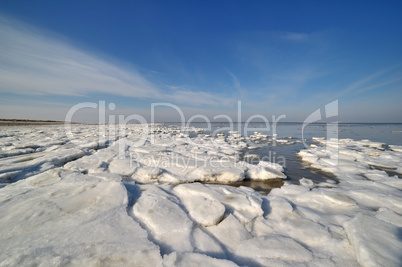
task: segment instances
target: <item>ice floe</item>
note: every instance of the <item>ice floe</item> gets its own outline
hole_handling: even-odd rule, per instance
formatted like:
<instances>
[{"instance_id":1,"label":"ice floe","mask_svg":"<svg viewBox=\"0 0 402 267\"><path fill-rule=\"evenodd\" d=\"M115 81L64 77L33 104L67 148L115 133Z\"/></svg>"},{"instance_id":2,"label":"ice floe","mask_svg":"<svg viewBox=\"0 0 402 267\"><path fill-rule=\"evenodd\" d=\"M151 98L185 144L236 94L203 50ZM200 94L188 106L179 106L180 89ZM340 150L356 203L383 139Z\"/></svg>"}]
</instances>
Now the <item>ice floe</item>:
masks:
<instances>
[{"instance_id":1,"label":"ice floe","mask_svg":"<svg viewBox=\"0 0 402 267\"><path fill-rule=\"evenodd\" d=\"M229 184L246 179L263 180L287 179L285 169L280 164L263 161L254 164L244 161L250 147L237 131L215 137L193 127L184 132L157 124L150 126L150 137L141 143L142 125L127 125L124 135L106 133L105 140L99 139L98 125L73 125L75 143L64 135L62 126L30 127L19 126L0 129L0 178L3 182L0 191L0 232L0 266L62 265L95 266L101 265L138 266L349 266L401 266L402 256L402 183L399 176L402 172L402 153L399 147L371 141L346 139L334 140L314 138L314 144L297 154L311 168L334 174L337 181L315 182L307 177L300 177L300 184L292 184L285 180L284 185L264 195L248 187L234 187ZM267 140L269 136L255 132L253 140ZM211 181L218 184L204 184Z\"/></svg>"}]
</instances>

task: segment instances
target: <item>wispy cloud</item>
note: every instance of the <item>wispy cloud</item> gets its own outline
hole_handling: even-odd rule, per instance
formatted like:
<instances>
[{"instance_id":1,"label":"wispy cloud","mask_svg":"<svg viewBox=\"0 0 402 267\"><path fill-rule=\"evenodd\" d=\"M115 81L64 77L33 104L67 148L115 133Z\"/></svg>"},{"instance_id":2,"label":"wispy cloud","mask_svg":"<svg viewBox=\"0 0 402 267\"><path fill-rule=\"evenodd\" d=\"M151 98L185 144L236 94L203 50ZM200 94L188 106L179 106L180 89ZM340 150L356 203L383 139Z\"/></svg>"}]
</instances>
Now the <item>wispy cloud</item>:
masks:
<instances>
[{"instance_id":1,"label":"wispy cloud","mask_svg":"<svg viewBox=\"0 0 402 267\"><path fill-rule=\"evenodd\" d=\"M305 41L309 39L309 34L305 33L286 32L278 32L277 34L279 38L286 40L293 41Z\"/></svg>"},{"instance_id":2,"label":"wispy cloud","mask_svg":"<svg viewBox=\"0 0 402 267\"><path fill-rule=\"evenodd\" d=\"M386 68L371 74L350 84L350 85L337 96L340 97L346 94L352 93L357 94L376 89L385 87L386 86L397 82L402 80L400 71L395 74L393 74L394 71L400 69L401 65L399 64L394 66Z\"/></svg>"},{"instance_id":3,"label":"wispy cloud","mask_svg":"<svg viewBox=\"0 0 402 267\"><path fill-rule=\"evenodd\" d=\"M157 89L134 69L124 69L120 67L74 47L42 32L35 28L2 18L0 26L0 66L0 91L25 94L83 95L94 92L109 93L140 98L153 96L159 93Z\"/></svg>"},{"instance_id":4,"label":"wispy cloud","mask_svg":"<svg viewBox=\"0 0 402 267\"><path fill-rule=\"evenodd\" d=\"M62 38L39 29L0 15L0 92L27 95L61 95L80 96L98 93L104 93L136 98L156 100L172 101L178 103L198 105L222 105L221 96L199 91L175 90L167 91L157 87L154 82L150 81L133 66L129 66L98 54L79 49Z\"/></svg>"},{"instance_id":5,"label":"wispy cloud","mask_svg":"<svg viewBox=\"0 0 402 267\"><path fill-rule=\"evenodd\" d=\"M393 84L401 80L402 80L402 76L399 76L399 77L387 80L383 82L374 84L369 86L364 87L356 91L356 93L360 93L376 89L381 88L382 88L388 85Z\"/></svg>"},{"instance_id":6,"label":"wispy cloud","mask_svg":"<svg viewBox=\"0 0 402 267\"><path fill-rule=\"evenodd\" d=\"M233 85L233 87L237 94L237 96L239 99L244 97L245 91L242 87L240 79L237 76L227 69L225 69L228 74L232 77Z\"/></svg>"},{"instance_id":7,"label":"wispy cloud","mask_svg":"<svg viewBox=\"0 0 402 267\"><path fill-rule=\"evenodd\" d=\"M226 96L197 91L197 92L185 90L177 90L171 95L165 98L177 103L188 103L190 102L194 105L203 105L226 106L230 106L236 103L234 99L226 97Z\"/></svg>"}]
</instances>

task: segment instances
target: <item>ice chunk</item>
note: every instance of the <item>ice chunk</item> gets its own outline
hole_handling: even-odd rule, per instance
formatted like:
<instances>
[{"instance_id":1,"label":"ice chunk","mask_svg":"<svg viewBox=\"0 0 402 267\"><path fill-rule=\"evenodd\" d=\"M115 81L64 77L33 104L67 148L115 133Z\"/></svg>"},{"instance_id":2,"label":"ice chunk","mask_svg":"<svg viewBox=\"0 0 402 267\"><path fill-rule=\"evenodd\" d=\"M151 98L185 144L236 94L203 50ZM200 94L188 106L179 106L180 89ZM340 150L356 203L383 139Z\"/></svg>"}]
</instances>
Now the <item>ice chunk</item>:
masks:
<instances>
[{"instance_id":1,"label":"ice chunk","mask_svg":"<svg viewBox=\"0 0 402 267\"><path fill-rule=\"evenodd\" d=\"M190 252L182 253L178 253L174 252L164 256L163 261L163 266L170 267L177 267L200 266L223 267L234 267L238 265L230 261L222 259L218 259L210 257L206 255L195 253L188 253Z\"/></svg>"},{"instance_id":2,"label":"ice chunk","mask_svg":"<svg viewBox=\"0 0 402 267\"><path fill-rule=\"evenodd\" d=\"M115 158L117 159L113 159L110 164L109 167L110 172L119 174L127 177L132 175L135 171L139 165L138 164L138 163L128 158L121 159Z\"/></svg>"},{"instance_id":3,"label":"ice chunk","mask_svg":"<svg viewBox=\"0 0 402 267\"><path fill-rule=\"evenodd\" d=\"M204 253L215 257L223 258L227 257L225 252L219 243L209 234L204 230L199 229L201 228L195 227L194 231L193 232L193 236L195 251Z\"/></svg>"},{"instance_id":4,"label":"ice chunk","mask_svg":"<svg viewBox=\"0 0 402 267\"><path fill-rule=\"evenodd\" d=\"M390 149L394 151L401 152L402 152L402 146L394 145L389 145Z\"/></svg>"},{"instance_id":5,"label":"ice chunk","mask_svg":"<svg viewBox=\"0 0 402 267\"><path fill-rule=\"evenodd\" d=\"M148 228L161 247L165 252L176 251L192 251L193 249L190 239L193 223L184 210L180 206L179 202L176 198L165 193L160 189L153 187L151 191L147 190L143 191L141 195L133 207L134 216ZM148 187L144 187L145 190Z\"/></svg>"},{"instance_id":6,"label":"ice chunk","mask_svg":"<svg viewBox=\"0 0 402 267\"><path fill-rule=\"evenodd\" d=\"M218 182L227 183L241 181L244 179L244 171L240 169L236 168L223 168L215 167L217 168L200 167L189 173L188 176L192 177L193 180L197 181L201 181Z\"/></svg>"},{"instance_id":7,"label":"ice chunk","mask_svg":"<svg viewBox=\"0 0 402 267\"><path fill-rule=\"evenodd\" d=\"M258 165L266 168L275 170L279 172L284 172L284 170L283 166L278 163L271 162L265 161L259 161Z\"/></svg>"},{"instance_id":8,"label":"ice chunk","mask_svg":"<svg viewBox=\"0 0 402 267\"><path fill-rule=\"evenodd\" d=\"M358 262L363 266L401 266L402 252L402 241L400 238L400 228L371 216L366 215L359 213L356 217L345 225L346 231L349 239L354 247Z\"/></svg>"},{"instance_id":9,"label":"ice chunk","mask_svg":"<svg viewBox=\"0 0 402 267\"><path fill-rule=\"evenodd\" d=\"M243 159L248 161L253 160L259 160L260 158L260 156L256 154L247 154L243 156Z\"/></svg>"},{"instance_id":10,"label":"ice chunk","mask_svg":"<svg viewBox=\"0 0 402 267\"><path fill-rule=\"evenodd\" d=\"M149 180L156 179L162 174L162 170L161 169L157 167L144 166L138 168L133 176L139 176L144 180Z\"/></svg>"},{"instance_id":11,"label":"ice chunk","mask_svg":"<svg viewBox=\"0 0 402 267\"><path fill-rule=\"evenodd\" d=\"M262 203L262 199L252 195L251 194L247 195L238 191L237 193L230 193L223 196L218 199L228 207L235 211L234 215L244 223L249 222L256 217L263 215L263 211L261 207Z\"/></svg>"},{"instance_id":12,"label":"ice chunk","mask_svg":"<svg viewBox=\"0 0 402 267\"><path fill-rule=\"evenodd\" d=\"M294 209L292 204L286 199L282 197L276 196L274 197L270 197L269 199L270 213L269 213L267 218L272 219L278 220L279 221L285 218L294 216L293 211L294 213Z\"/></svg>"},{"instance_id":13,"label":"ice chunk","mask_svg":"<svg viewBox=\"0 0 402 267\"><path fill-rule=\"evenodd\" d=\"M386 181L389 177L385 171L375 170L367 170L364 174L364 176L373 181Z\"/></svg>"},{"instance_id":14,"label":"ice chunk","mask_svg":"<svg viewBox=\"0 0 402 267\"><path fill-rule=\"evenodd\" d=\"M188 195L180 194L183 203L189 213L190 217L199 224L206 226L216 225L218 223L222 220L225 210L225 208L219 201L212 199L207 198L203 196L197 195Z\"/></svg>"},{"instance_id":15,"label":"ice chunk","mask_svg":"<svg viewBox=\"0 0 402 267\"><path fill-rule=\"evenodd\" d=\"M84 173L98 173L105 172L108 166L109 165L105 162L103 157L101 158L96 155L88 155L90 156L85 156L75 161L70 162L65 165L64 167L72 170L76 170L81 172Z\"/></svg>"},{"instance_id":16,"label":"ice chunk","mask_svg":"<svg viewBox=\"0 0 402 267\"><path fill-rule=\"evenodd\" d=\"M4 215L0 219L0 229L3 229L0 236L1 251L8 253L0 253L0 261L5 265L49 265L78 265L93 266L99 264L116 265L126 262L136 265L150 264L155 265L161 264L161 258L158 247L147 240L147 233L134 221L127 214L126 208L128 203L126 190L120 182L113 179L99 178L74 172L51 170L26 179L1 189L0 212Z\"/></svg>"},{"instance_id":17,"label":"ice chunk","mask_svg":"<svg viewBox=\"0 0 402 267\"><path fill-rule=\"evenodd\" d=\"M228 248L235 250L239 246L241 242L246 240L252 238L252 236L246 229L243 224L238 221L234 216L230 214L230 215L217 225L213 226L207 227L207 230L222 243Z\"/></svg>"},{"instance_id":18,"label":"ice chunk","mask_svg":"<svg viewBox=\"0 0 402 267\"><path fill-rule=\"evenodd\" d=\"M304 178L303 176L303 178L299 180L300 185L304 186L308 188L313 188L314 186L314 182L310 179Z\"/></svg>"},{"instance_id":19,"label":"ice chunk","mask_svg":"<svg viewBox=\"0 0 402 267\"><path fill-rule=\"evenodd\" d=\"M236 250L236 254L240 256L256 260L262 260L262 263L264 263L264 259L277 259L285 261L304 262L310 262L313 258L311 252L306 249L300 244L291 238L277 235L266 235L253 238L242 242L240 246Z\"/></svg>"},{"instance_id":20,"label":"ice chunk","mask_svg":"<svg viewBox=\"0 0 402 267\"><path fill-rule=\"evenodd\" d=\"M281 179L285 179L287 175L285 175L281 172L279 167L275 165L268 165L265 162L260 165L256 165L250 164L246 162L239 162L238 165L246 169L245 174L246 178L249 178L253 180L264 180Z\"/></svg>"},{"instance_id":21,"label":"ice chunk","mask_svg":"<svg viewBox=\"0 0 402 267\"><path fill-rule=\"evenodd\" d=\"M376 217L386 222L394 224L395 226L402 227L402 216L384 207L379 209L376 215Z\"/></svg>"},{"instance_id":22,"label":"ice chunk","mask_svg":"<svg viewBox=\"0 0 402 267\"><path fill-rule=\"evenodd\" d=\"M333 191L330 189L326 190L321 190L321 193L325 199L337 205L344 206L355 206L356 204L356 202L352 199L346 195L342 193L335 191Z\"/></svg>"}]
</instances>

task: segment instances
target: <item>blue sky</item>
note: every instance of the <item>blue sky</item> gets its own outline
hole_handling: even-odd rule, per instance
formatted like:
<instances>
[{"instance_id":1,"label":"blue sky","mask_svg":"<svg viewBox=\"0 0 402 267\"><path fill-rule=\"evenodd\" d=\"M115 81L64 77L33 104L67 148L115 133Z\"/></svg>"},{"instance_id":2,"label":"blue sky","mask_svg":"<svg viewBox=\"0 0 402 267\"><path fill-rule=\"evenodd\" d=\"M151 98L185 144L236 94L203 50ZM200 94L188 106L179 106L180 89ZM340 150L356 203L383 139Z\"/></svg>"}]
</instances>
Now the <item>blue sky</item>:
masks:
<instances>
[{"instance_id":1,"label":"blue sky","mask_svg":"<svg viewBox=\"0 0 402 267\"><path fill-rule=\"evenodd\" d=\"M116 3L109 1L0 1L0 96L0 117L7 118L50 119L64 120L67 110L81 102L114 102L117 108L109 114L138 114L150 121L151 103L166 102L176 105L182 109L187 119L194 114L201 114L211 118L221 113L236 118L238 101L241 101L243 121L255 113L269 117L285 114L287 121L303 121L309 114L335 100L339 100L339 121L356 122L402 122L402 1L127 1ZM97 110L83 108L73 119L78 121L93 122L97 120ZM179 119L177 112L170 108L158 110L157 121L175 121Z\"/></svg>"}]
</instances>

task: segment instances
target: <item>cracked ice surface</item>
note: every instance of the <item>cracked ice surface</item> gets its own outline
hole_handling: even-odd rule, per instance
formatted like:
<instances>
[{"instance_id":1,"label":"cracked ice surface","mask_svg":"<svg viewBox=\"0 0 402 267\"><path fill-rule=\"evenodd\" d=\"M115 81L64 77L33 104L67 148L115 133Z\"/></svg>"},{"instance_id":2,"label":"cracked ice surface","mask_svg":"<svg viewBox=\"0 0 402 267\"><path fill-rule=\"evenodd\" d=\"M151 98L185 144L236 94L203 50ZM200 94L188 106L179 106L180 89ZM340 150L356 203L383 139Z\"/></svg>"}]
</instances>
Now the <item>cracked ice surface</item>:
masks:
<instances>
[{"instance_id":1,"label":"cracked ice surface","mask_svg":"<svg viewBox=\"0 0 402 267\"><path fill-rule=\"evenodd\" d=\"M0 129L0 177L4 187L0 189L0 249L0 266L63 265L96 266L100 265L155 266L235 266L239 265L254 266L400 266L402 259L402 206L401 181L402 153L398 147L362 140L342 139L338 141L315 138L317 144L297 154L311 167L335 174L340 183L315 183L306 177L300 180L300 185L286 184L265 196L250 188L213 184L202 184L197 182L212 182L229 183L247 178L261 180L286 178L283 168L279 165L261 161L257 166L240 160L236 155L249 145L243 141L223 136L216 138L201 134L188 138L185 134L160 125L157 131L151 132L151 138L139 144L143 129L138 125L127 125L124 134L108 136L106 143L98 139L98 125L74 125L75 143L65 136L63 126L30 127L10 127Z\"/></svg>"}]
</instances>

